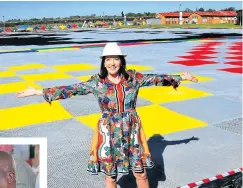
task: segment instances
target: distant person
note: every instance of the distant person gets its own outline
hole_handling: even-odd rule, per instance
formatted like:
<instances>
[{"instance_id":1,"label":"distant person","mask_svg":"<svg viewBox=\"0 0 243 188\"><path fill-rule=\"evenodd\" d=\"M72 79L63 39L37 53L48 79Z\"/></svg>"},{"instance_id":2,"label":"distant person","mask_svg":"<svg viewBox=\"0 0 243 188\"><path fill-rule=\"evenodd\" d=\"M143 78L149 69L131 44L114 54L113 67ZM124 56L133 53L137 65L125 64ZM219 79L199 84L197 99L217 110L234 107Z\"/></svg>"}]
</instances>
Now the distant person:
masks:
<instances>
[{"instance_id":1,"label":"distant person","mask_svg":"<svg viewBox=\"0 0 243 188\"><path fill-rule=\"evenodd\" d=\"M20 159L24 159L22 160L27 161L29 159L30 153L30 148L29 150L30 146L28 145L15 145L14 148L14 155Z\"/></svg>"},{"instance_id":2,"label":"distant person","mask_svg":"<svg viewBox=\"0 0 243 188\"><path fill-rule=\"evenodd\" d=\"M38 172L36 179L35 188L40 188L40 176Z\"/></svg>"},{"instance_id":3,"label":"distant person","mask_svg":"<svg viewBox=\"0 0 243 188\"><path fill-rule=\"evenodd\" d=\"M0 188L16 188L15 168L14 160L12 156L8 153L3 151L0 151Z\"/></svg>"},{"instance_id":4,"label":"distant person","mask_svg":"<svg viewBox=\"0 0 243 188\"><path fill-rule=\"evenodd\" d=\"M140 118L136 110L136 104L139 88L149 86L172 86L175 90L183 79L197 82L196 78L187 72L180 75L150 74L143 74L134 70L126 70L126 62L125 57L117 43L107 43L102 53L101 60L100 73L91 77L88 81L66 86L59 86L51 88L46 88L39 90L32 88L19 92L16 97L23 97L35 95L43 96L50 103L55 100L69 98L75 95L86 95L92 92L98 100L102 113L94 133L87 170L94 174L101 172L107 175L105 179L107 188L116 188L116 178L118 173L127 174L132 170L136 179L138 188L148 188L149 184L146 172L146 168L153 168L153 164L145 135L142 126Z\"/></svg>"},{"instance_id":5,"label":"distant person","mask_svg":"<svg viewBox=\"0 0 243 188\"><path fill-rule=\"evenodd\" d=\"M35 186L36 177L30 166L23 160L14 155L13 145L0 145L0 151L3 151L7 153L12 156L15 162L15 168L16 184L17 188L34 188Z\"/></svg>"},{"instance_id":6,"label":"distant person","mask_svg":"<svg viewBox=\"0 0 243 188\"><path fill-rule=\"evenodd\" d=\"M39 162L40 164L39 157L39 149L40 149L39 145L35 145L34 148L34 158L32 160L32 168L33 172L37 175L39 174Z\"/></svg>"}]
</instances>

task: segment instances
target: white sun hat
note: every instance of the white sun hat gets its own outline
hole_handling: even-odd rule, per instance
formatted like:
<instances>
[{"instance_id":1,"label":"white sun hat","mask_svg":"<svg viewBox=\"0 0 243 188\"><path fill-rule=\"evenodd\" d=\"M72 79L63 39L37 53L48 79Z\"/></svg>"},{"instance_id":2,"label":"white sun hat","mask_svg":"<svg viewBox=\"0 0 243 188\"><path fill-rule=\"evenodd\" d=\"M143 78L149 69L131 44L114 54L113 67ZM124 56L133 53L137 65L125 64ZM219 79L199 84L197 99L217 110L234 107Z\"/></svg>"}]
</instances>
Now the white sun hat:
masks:
<instances>
[{"instance_id":1,"label":"white sun hat","mask_svg":"<svg viewBox=\"0 0 243 188\"><path fill-rule=\"evenodd\" d=\"M122 56L126 57L128 55L123 54L121 50L121 49L116 42L110 42L106 44L103 50L103 52L102 56L99 57L101 58L105 56L111 56L115 55L113 56L119 55L117 56Z\"/></svg>"}]
</instances>

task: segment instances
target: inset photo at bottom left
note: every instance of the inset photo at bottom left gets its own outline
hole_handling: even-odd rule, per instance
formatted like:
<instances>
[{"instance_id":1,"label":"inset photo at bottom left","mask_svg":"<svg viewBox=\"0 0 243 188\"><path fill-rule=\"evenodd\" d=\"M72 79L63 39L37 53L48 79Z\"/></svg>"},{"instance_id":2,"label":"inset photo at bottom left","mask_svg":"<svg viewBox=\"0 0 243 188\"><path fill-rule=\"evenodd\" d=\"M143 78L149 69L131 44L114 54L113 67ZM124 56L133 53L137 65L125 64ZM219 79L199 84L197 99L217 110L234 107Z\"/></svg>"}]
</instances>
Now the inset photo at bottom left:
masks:
<instances>
[{"instance_id":1,"label":"inset photo at bottom left","mask_svg":"<svg viewBox=\"0 0 243 188\"><path fill-rule=\"evenodd\" d=\"M46 188L47 186L47 138L22 138L12 137L10 138L0 138L0 188Z\"/></svg>"}]
</instances>

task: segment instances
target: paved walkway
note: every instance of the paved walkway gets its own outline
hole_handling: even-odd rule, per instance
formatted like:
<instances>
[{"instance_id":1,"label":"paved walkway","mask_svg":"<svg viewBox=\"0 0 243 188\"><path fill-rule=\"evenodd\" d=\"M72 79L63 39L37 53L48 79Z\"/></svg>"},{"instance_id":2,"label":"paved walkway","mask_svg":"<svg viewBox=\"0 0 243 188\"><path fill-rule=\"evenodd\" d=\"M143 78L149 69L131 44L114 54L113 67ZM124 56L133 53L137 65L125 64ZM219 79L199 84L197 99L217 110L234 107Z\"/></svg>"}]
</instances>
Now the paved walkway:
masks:
<instances>
[{"instance_id":1,"label":"paved walkway","mask_svg":"<svg viewBox=\"0 0 243 188\"><path fill-rule=\"evenodd\" d=\"M214 40L204 39L191 41L187 40L176 42L153 42L145 44L138 43L123 45L124 52L128 54L127 61L128 67L144 73L160 73L177 74L184 71L190 71L199 78L199 84L183 82L177 91L166 87L159 87L141 88L138 98L137 110L140 115L156 168L148 171L148 175L153 187L175 187L216 175L237 168L241 167L242 161L241 149L242 109L241 95L242 57L238 54L242 49L241 39L228 37L221 40ZM18 53L0 53L0 97L1 137L13 136L38 137L48 137L48 187L65 187L100 188L104 187L104 175L92 176L86 170L93 130L99 116L99 106L92 95L80 96L65 100L56 101L50 106L40 97L32 97L20 99L15 98L16 92L24 89L28 84L38 88L65 85L87 80L89 76L99 71L100 61L98 57L103 50L97 46L92 48L80 48L76 50L53 50L28 53L24 52ZM122 188L133 187L135 182L133 176L119 176L118 183ZM9 47L0 47L1 50L16 50L26 48L26 46ZM135 35L128 32L124 35L124 39ZM151 35L144 33L140 36L148 39ZM154 38L158 37L166 31L152 35ZM116 39L117 33L109 34L111 38ZM37 46L27 46L30 50ZM96 40L100 37L96 32ZM103 39L109 35L102 35ZM54 44L52 48L58 48ZM110 31L99 31L108 33Z\"/></svg>"}]
</instances>

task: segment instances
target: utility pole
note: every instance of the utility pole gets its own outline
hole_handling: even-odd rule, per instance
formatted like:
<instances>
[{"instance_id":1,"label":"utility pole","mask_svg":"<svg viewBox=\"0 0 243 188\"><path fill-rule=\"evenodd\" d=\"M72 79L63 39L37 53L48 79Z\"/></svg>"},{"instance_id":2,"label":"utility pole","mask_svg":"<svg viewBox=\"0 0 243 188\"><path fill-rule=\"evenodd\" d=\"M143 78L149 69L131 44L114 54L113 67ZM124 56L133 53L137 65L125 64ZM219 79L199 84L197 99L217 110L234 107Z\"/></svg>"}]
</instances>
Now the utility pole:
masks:
<instances>
[{"instance_id":1,"label":"utility pole","mask_svg":"<svg viewBox=\"0 0 243 188\"><path fill-rule=\"evenodd\" d=\"M4 33L5 31L5 22L4 17L3 15L3 19L4 29Z\"/></svg>"},{"instance_id":2,"label":"utility pole","mask_svg":"<svg viewBox=\"0 0 243 188\"><path fill-rule=\"evenodd\" d=\"M104 21L104 11L103 13L103 23Z\"/></svg>"},{"instance_id":3,"label":"utility pole","mask_svg":"<svg viewBox=\"0 0 243 188\"><path fill-rule=\"evenodd\" d=\"M182 12L180 11L181 7L181 4L179 4L179 23L181 26L182 22Z\"/></svg>"}]
</instances>

